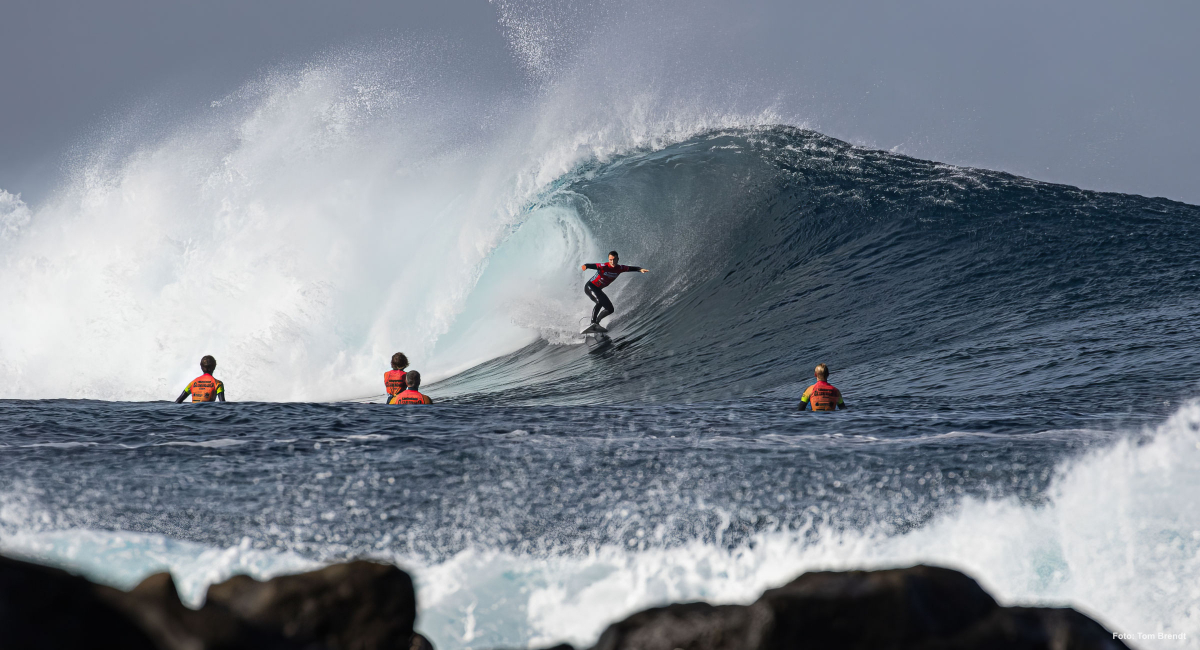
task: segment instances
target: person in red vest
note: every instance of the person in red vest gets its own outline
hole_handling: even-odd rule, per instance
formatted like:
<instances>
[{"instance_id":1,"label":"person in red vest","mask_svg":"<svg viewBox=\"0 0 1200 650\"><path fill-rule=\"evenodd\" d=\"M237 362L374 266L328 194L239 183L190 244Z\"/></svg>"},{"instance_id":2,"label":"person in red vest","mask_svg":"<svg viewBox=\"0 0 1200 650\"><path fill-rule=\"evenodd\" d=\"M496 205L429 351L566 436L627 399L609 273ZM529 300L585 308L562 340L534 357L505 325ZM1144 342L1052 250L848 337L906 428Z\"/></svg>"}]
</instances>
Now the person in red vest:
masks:
<instances>
[{"instance_id":1,"label":"person in red vest","mask_svg":"<svg viewBox=\"0 0 1200 650\"><path fill-rule=\"evenodd\" d=\"M389 398L388 404L433 404L431 398L419 392L421 377L419 372L415 370L407 372L405 377L407 389Z\"/></svg>"},{"instance_id":2,"label":"person in red vest","mask_svg":"<svg viewBox=\"0 0 1200 650\"><path fill-rule=\"evenodd\" d=\"M387 394L387 398L388 404L394 395L404 391L407 387L405 379L406 374L404 369L410 364L405 354L401 352L396 352L391 359L391 371L385 372L384 377L384 383Z\"/></svg>"},{"instance_id":3,"label":"person in red vest","mask_svg":"<svg viewBox=\"0 0 1200 650\"><path fill-rule=\"evenodd\" d=\"M635 266L618 265L619 254L615 251L610 251L607 263L590 263L582 265L581 270L596 270L596 275L585 284L585 295L595 303L591 320L591 325L584 332L603 332L608 331L600 325L600 321L613 313L615 309L611 301L602 290L611 284L621 273L630 272L635 272L647 273L648 269Z\"/></svg>"},{"instance_id":4,"label":"person in red vest","mask_svg":"<svg viewBox=\"0 0 1200 650\"><path fill-rule=\"evenodd\" d=\"M810 404L813 411L832 411L836 409L846 409L841 393L837 388L827 382L829 371L826 364L822 363L815 367L814 375L817 381L814 385L808 387L802 396L799 410L804 411Z\"/></svg>"},{"instance_id":5,"label":"person in red vest","mask_svg":"<svg viewBox=\"0 0 1200 650\"><path fill-rule=\"evenodd\" d=\"M216 367L216 359L210 355L206 355L201 359L200 364L203 374L190 382L174 403L182 403L190 394L193 402L206 402L219 401L223 402L226 400L223 382L214 378L212 374Z\"/></svg>"}]
</instances>

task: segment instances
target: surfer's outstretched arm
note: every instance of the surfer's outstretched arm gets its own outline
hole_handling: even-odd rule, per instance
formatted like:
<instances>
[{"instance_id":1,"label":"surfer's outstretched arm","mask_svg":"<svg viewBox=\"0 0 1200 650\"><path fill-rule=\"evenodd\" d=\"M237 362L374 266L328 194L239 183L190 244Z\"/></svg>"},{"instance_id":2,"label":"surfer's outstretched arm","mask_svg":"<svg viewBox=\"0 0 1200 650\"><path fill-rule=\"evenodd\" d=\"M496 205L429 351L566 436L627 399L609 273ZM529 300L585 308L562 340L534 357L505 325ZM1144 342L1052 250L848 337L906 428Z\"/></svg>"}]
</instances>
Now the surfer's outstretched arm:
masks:
<instances>
[{"instance_id":1,"label":"surfer's outstretched arm","mask_svg":"<svg viewBox=\"0 0 1200 650\"><path fill-rule=\"evenodd\" d=\"M644 273L648 272L649 269L635 266L626 265L622 271L630 272L634 271ZM597 270L597 263L586 263L581 266L581 270Z\"/></svg>"}]
</instances>

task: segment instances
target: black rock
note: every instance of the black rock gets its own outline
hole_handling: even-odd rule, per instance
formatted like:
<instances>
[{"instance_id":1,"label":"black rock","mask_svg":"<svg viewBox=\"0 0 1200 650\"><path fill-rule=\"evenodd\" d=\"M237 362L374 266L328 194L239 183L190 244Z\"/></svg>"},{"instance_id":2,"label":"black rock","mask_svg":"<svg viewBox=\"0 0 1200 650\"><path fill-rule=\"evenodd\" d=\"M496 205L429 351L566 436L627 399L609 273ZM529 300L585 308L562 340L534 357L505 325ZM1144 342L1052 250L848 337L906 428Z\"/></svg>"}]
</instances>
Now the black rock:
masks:
<instances>
[{"instance_id":1,"label":"black rock","mask_svg":"<svg viewBox=\"0 0 1200 650\"><path fill-rule=\"evenodd\" d=\"M246 576L237 576L208 589L206 606L220 606L256 627L281 633L285 638L305 644L317 643L332 650L409 650L412 641L416 610L415 591L409 575L393 566L363 561L327 566L317 571L278 577L261 583Z\"/></svg>"},{"instance_id":2,"label":"black rock","mask_svg":"<svg viewBox=\"0 0 1200 650\"><path fill-rule=\"evenodd\" d=\"M96 594L91 583L84 579L59 570L7 558L0 557L0 647L10 650L57 648L94 648L100 650L152 650L156 647L144 632Z\"/></svg>"},{"instance_id":3,"label":"black rock","mask_svg":"<svg viewBox=\"0 0 1200 650\"><path fill-rule=\"evenodd\" d=\"M170 574L154 574L128 592L95 584L62 571L0 557L0 649L17 650L28 648L82 648L154 650L434 650L428 640L412 631L417 608L411 577L393 566L363 561L334 565L312 572L259 581L241 575L209 588L205 605L196 611L182 605Z\"/></svg>"},{"instance_id":4,"label":"black rock","mask_svg":"<svg viewBox=\"0 0 1200 650\"><path fill-rule=\"evenodd\" d=\"M138 625L152 639L159 650L252 650L258 648L265 650L297 650L308 646L288 639L278 631L249 624L227 608L219 604L207 604L199 610L191 610L180 601L175 584L169 573L151 575L129 592L96 585L93 589L105 600Z\"/></svg>"},{"instance_id":5,"label":"black rock","mask_svg":"<svg viewBox=\"0 0 1200 650\"><path fill-rule=\"evenodd\" d=\"M762 614L746 606L716 606L700 602L669 605L640 612L618 623L609 626L601 636L593 650L616 650L636 648L655 648L695 650L730 650L749 647L746 641L763 626L754 617Z\"/></svg>"},{"instance_id":6,"label":"black rock","mask_svg":"<svg viewBox=\"0 0 1200 650\"><path fill-rule=\"evenodd\" d=\"M920 566L881 571L809 572L782 587L769 590L750 606L714 606L699 602L645 610L609 627L592 650L793 650L798 648L853 650L959 650L978 649L1113 650L1127 647L1094 621L1070 609L1001 607L972 579L959 572L938 567Z\"/></svg>"},{"instance_id":7,"label":"black rock","mask_svg":"<svg viewBox=\"0 0 1200 650\"><path fill-rule=\"evenodd\" d=\"M312 572L259 581L241 575L209 588L205 605L197 611L182 605L170 574L153 575L128 592L97 585L62 571L0 557L0 646L5 650L57 647L142 650L434 650L428 640L413 631L416 603L411 577L393 566L363 561L334 565ZM974 580L954 570L927 566L891 570L807 573L780 588L769 590L751 605L676 604L642 611L608 627L592 650L788 650L801 649L892 650L1113 650L1127 648L1096 622L1072 609L1000 607ZM550 650L574 650L565 644Z\"/></svg>"},{"instance_id":8,"label":"black rock","mask_svg":"<svg viewBox=\"0 0 1200 650\"><path fill-rule=\"evenodd\" d=\"M959 572L937 567L917 566L907 569L872 571L827 572L806 573L783 587L766 591L751 608L760 612L755 620L762 621L761 636L754 639L758 648L793 648L798 646L860 648L908 647L915 643L936 639L948 639L988 617L999 606L974 580Z\"/></svg>"}]
</instances>

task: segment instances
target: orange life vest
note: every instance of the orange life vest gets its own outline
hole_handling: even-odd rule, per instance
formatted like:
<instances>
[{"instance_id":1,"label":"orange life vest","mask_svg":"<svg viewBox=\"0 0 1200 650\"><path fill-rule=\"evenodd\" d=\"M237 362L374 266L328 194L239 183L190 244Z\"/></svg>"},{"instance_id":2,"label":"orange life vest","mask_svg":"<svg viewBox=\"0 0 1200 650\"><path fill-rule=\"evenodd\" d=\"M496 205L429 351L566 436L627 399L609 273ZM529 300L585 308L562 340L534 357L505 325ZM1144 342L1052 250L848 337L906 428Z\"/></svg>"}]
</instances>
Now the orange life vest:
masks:
<instances>
[{"instance_id":1,"label":"orange life vest","mask_svg":"<svg viewBox=\"0 0 1200 650\"><path fill-rule=\"evenodd\" d=\"M389 403L394 404L432 404L432 400L427 396L413 389L408 389L395 395Z\"/></svg>"},{"instance_id":2,"label":"orange life vest","mask_svg":"<svg viewBox=\"0 0 1200 650\"><path fill-rule=\"evenodd\" d=\"M223 393L223 383L215 378L210 374L207 373L195 379L189 383L186 390L191 394L193 402L209 402L216 401L218 393Z\"/></svg>"},{"instance_id":3,"label":"orange life vest","mask_svg":"<svg viewBox=\"0 0 1200 650\"><path fill-rule=\"evenodd\" d=\"M803 395L800 401L810 403L813 411L831 411L836 409L838 404L843 402L839 390L824 380L818 380L816 384L809 386Z\"/></svg>"},{"instance_id":4,"label":"orange life vest","mask_svg":"<svg viewBox=\"0 0 1200 650\"><path fill-rule=\"evenodd\" d=\"M402 370L392 370L385 373L384 378L384 384L388 395L395 395L406 390L406 371Z\"/></svg>"}]
</instances>

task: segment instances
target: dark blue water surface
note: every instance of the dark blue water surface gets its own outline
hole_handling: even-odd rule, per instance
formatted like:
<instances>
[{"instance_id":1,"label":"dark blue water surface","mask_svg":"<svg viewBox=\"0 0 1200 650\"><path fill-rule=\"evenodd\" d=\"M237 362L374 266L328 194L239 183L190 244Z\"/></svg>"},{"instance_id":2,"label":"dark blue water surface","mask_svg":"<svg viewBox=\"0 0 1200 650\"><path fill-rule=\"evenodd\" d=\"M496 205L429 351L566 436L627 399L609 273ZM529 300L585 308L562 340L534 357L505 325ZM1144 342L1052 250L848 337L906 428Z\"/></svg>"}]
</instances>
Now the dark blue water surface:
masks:
<instances>
[{"instance_id":1,"label":"dark blue water surface","mask_svg":"<svg viewBox=\"0 0 1200 650\"><path fill-rule=\"evenodd\" d=\"M670 406L514 407L443 404L424 409L403 409L371 404L116 404L74 401L5 402L0 408L3 421L0 492L31 491L58 526L160 533L216 546L230 546L247 536L260 547L298 550L322 559L342 558L382 548L443 558L475 545L513 550L537 547L568 549L597 544L680 544L698 539L735 548L756 532L798 527L814 520L833 527L884 525L900 531L917 525L963 495L1013 496L1037 503L1059 459L1112 438L1113 419L1081 414L1049 417L1030 407L956 408L951 404L917 410L902 400L862 401L851 411L830 415L795 412L792 402L760 398L736 402Z\"/></svg>"}]
</instances>

